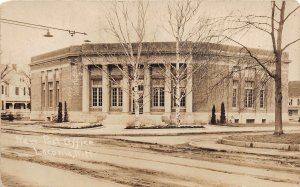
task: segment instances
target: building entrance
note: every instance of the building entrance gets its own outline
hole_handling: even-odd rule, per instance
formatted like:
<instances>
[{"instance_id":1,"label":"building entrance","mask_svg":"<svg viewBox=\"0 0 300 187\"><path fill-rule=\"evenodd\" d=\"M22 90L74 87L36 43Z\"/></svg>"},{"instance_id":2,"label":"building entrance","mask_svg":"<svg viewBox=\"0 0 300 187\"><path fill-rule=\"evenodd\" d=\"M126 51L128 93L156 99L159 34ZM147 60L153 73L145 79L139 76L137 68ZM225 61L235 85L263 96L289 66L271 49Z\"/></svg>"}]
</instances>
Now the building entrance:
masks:
<instances>
[{"instance_id":1,"label":"building entrance","mask_svg":"<svg viewBox=\"0 0 300 187\"><path fill-rule=\"evenodd\" d=\"M139 113L142 114L143 112L143 95L144 87L143 85L139 85L138 88L138 93L139 97L138 101L139 105ZM132 86L132 92L131 107L131 111L134 115L135 111L135 107L134 94L134 89Z\"/></svg>"}]
</instances>

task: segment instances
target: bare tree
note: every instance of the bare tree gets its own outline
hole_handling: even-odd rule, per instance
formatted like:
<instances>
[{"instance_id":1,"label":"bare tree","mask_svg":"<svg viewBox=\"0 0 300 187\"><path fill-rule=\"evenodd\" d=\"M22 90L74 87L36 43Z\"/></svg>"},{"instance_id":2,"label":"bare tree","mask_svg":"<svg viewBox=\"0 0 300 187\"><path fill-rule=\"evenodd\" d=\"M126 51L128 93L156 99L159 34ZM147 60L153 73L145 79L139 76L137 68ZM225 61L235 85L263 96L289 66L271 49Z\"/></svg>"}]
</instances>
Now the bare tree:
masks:
<instances>
[{"instance_id":1,"label":"bare tree","mask_svg":"<svg viewBox=\"0 0 300 187\"><path fill-rule=\"evenodd\" d=\"M165 30L174 38L176 47L175 46L176 60L175 65L167 61L165 64L167 68L168 64L171 68L170 76L174 87L170 85L169 91L173 94L175 102L176 112L176 125L181 126L181 117L180 110L183 99L187 96L192 93L192 88L189 83L192 81L193 74L197 72L203 72L197 75L207 78L207 71L209 63L218 56L221 51L216 48L214 52L210 49L211 46L209 42L217 43L221 42L215 35L219 34L220 30L213 29L219 24L220 20L219 18L213 19L203 16L200 11L201 1L186 0L182 1L178 1L169 3L168 8L168 21L167 19L168 26ZM201 61L201 63L193 63L193 59L197 59Z\"/></svg>"},{"instance_id":2,"label":"bare tree","mask_svg":"<svg viewBox=\"0 0 300 187\"><path fill-rule=\"evenodd\" d=\"M268 76L274 80L275 84L275 129L274 134L279 135L283 134L282 119L282 96L283 98L282 89L282 67L283 63L282 59L287 48L299 41L300 41L300 38L295 38L294 40L284 44L283 37L284 37L283 33L286 23L296 11L300 9L299 5L290 12L286 13L286 2L282 1L280 6L278 2L272 1L271 4L271 9L270 16L250 15L244 16L240 16L236 18L226 20L232 22L236 25L233 27L227 29L231 31L236 31L235 34L239 32L247 33L251 29L255 29L260 31L264 33L269 37L272 44L272 50L273 54L271 59L267 62L263 59L262 59L248 47L237 40L233 39L232 34L229 36L225 36L225 38L241 46L244 51L263 69Z\"/></svg>"},{"instance_id":3,"label":"bare tree","mask_svg":"<svg viewBox=\"0 0 300 187\"><path fill-rule=\"evenodd\" d=\"M140 100L142 96L139 95L139 81L140 75L144 68L149 65L142 60L143 42L145 41L145 37L146 15L149 3L149 2L138 1L136 2L131 2L130 4L127 2L115 2L112 9L111 13L107 16L107 20L109 24L110 28L108 30L114 37L122 47L125 62L124 65L128 65L132 73L131 75L132 76L128 75L128 71L123 71L124 68L118 68L122 71L123 75L128 77L132 82L132 89L128 90L129 93L131 93L134 101L135 126L140 126L139 115L139 109L143 106L140 106ZM132 15L129 11L128 6L133 6L131 5L135 4L137 11L137 15Z\"/></svg>"},{"instance_id":4,"label":"bare tree","mask_svg":"<svg viewBox=\"0 0 300 187\"><path fill-rule=\"evenodd\" d=\"M13 69L8 66L10 65L6 64L2 64L1 67L1 81L3 81L3 80Z\"/></svg>"}]
</instances>

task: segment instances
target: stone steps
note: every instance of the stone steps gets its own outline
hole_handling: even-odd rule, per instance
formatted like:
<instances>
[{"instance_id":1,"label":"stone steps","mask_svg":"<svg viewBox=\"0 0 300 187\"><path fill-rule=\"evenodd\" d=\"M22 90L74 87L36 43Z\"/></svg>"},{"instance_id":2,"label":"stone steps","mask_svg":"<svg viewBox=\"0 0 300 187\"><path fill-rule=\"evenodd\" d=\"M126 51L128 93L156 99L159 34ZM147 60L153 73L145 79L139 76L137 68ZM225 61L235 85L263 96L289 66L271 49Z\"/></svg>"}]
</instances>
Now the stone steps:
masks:
<instances>
[{"instance_id":1,"label":"stone steps","mask_svg":"<svg viewBox=\"0 0 300 187\"><path fill-rule=\"evenodd\" d=\"M126 126L129 120L134 118L134 115L114 114L108 114L105 119L104 119L102 123L104 126L107 125L122 125ZM140 115L140 119L142 120L143 118L148 120L148 119L155 122L155 123L159 123L164 124L162 121L162 116L160 115L153 115L147 114L149 115L141 114Z\"/></svg>"},{"instance_id":2,"label":"stone steps","mask_svg":"<svg viewBox=\"0 0 300 187\"><path fill-rule=\"evenodd\" d=\"M130 115L118 114L120 115L114 114L108 114L104 120L102 122L103 125L124 125L125 127L127 120L128 122L128 119Z\"/></svg>"}]
</instances>

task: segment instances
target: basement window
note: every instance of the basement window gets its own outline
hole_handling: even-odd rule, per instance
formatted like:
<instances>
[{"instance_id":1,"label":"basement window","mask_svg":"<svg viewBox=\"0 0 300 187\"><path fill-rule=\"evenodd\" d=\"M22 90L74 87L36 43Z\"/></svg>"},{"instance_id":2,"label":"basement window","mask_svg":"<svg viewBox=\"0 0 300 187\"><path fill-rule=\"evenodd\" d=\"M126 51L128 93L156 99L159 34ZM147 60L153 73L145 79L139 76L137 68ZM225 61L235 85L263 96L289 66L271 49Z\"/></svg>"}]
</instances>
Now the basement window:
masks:
<instances>
[{"instance_id":1,"label":"basement window","mask_svg":"<svg viewBox=\"0 0 300 187\"><path fill-rule=\"evenodd\" d=\"M249 124L247 123L251 124L255 123L255 119L246 119L246 123Z\"/></svg>"}]
</instances>

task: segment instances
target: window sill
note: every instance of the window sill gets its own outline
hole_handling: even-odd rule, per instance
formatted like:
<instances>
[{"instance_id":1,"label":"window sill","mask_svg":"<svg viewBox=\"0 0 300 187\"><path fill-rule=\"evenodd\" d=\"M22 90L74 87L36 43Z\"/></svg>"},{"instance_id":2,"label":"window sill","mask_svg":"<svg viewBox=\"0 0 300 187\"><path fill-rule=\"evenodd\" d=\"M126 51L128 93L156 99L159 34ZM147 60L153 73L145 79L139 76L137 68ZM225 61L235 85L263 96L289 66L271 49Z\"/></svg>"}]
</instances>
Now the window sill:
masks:
<instances>
[{"instance_id":1,"label":"window sill","mask_svg":"<svg viewBox=\"0 0 300 187\"><path fill-rule=\"evenodd\" d=\"M153 106L150 108L157 109L164 109L166 107L162 106Z\"/></svg>"}]
</instances>

